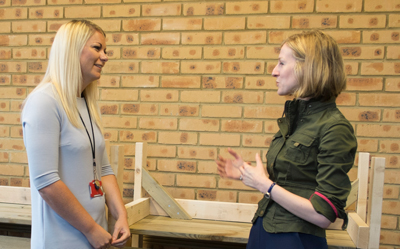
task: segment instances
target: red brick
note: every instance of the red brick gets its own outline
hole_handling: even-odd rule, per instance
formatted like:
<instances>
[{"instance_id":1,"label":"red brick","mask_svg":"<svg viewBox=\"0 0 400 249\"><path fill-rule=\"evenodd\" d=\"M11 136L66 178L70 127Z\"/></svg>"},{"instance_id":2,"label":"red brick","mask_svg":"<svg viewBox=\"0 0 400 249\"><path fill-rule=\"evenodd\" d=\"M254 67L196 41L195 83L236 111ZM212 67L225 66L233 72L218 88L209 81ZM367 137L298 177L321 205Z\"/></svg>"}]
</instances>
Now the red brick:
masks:
<instances>
[{"instance_id":1,"label":"red brick","mask_svg":"<svg viewBox=\"0 0 400 249\"><path fill-rule=\"evenodd\" d=\"M157 31L161 29L161 19L132 19L128 20L123 20L122 22L122 26L124 31Z\"/></svg>"},{"instance_id":2,"label":"red brick","mask_svg":"<svg viewBox=\"0 0 400 249\"><path fill-rule=\"evenodd\" d=\"M349 91L371 91L382 90L383 88L383 78L347 78L346 90Z\"/></svg>"},{"instance_id":3,"label":"red brick","mask_svg":"<svg viewBox=\"0 0 400 249\"><path fill-rule=\"evenodd\" d=\"M357 131L356 135L359 136L380 137L391 137L395 138L396 137L400 137L400 126L394 125L388 125L368 124L357 124Z\"/></svg>"},{"instance_id":4,"label":"red brick","mask_svg":"<svg viewBox=\"0 0 400 249\"><path fill-rule=\"evenodd\" d=\"M380 147L379 152L390 153L400 153L400 140L380 140Z\"/></svg>"},{"instance_id":5,"label":"red brick","mask_svg":"<svg viewBox=\"0 0 400 249\"><path fill-rule=\"evenodd\" d=\"M149 116L149 115L153 116L158 113L158 105L153 104L139 103L137 104L122 104L121 107L121 112L122 114L131 115L140 115Z\"/></svg>"},{"instance_id":6,"label":"red brick","mask_svg":"<svg viewBox=\"0 0 400 249\"><path fill-rule=\"evenodd\" d=\"M218 185L219 189L227 189L244 190L255 190L252 188L248 187L241 182L242 181L237 180L233 180L226 178L220 178L218 181Z\"/></svg>"},{"instance_id":7,"label":"red brick","mask_svg":"<svg viewBox=\"0 0 400 249\"><path fill-rule=\"evenodd\" d=\"M215 162L216 161L198 161L198 173L216 174L218 174L217 170L217 166Z\"/></svg>"},{"instance_id":8,"label":"red brick","mask_svg":"<svg viewBox=\"0 0 400 249\"><path fill-rule=\"evenodd\" d=\"M265 102L268 104L282 104L282 105L288 100L292 100L293 98L293 96L282 96L278 95L275 91L271 92L272 91L268 91L266 92L265 93Z\"/></svg>"},{"instance_id":9,"label":"red brick","mask_svg":"<svg viewBox=\"0 0 400 249\"><path fill-rule=\"evenodd\" d=\"M263 93L258 91L224 91L222 94L222 101L225 103L254 103L252 104L259 103L263 103L264 101L263 97Z\"/></svg>"},{"instance_id":10,"label":"red brick","mask_svg":"<svg viewBox=\"0 0 400 249\"><path fill-rule=\"evenodd\" d=\"M367 12L383 12L400 11L400 6L397 0L390 0L380 1L368 0L364 0L364 11Z\"/></svg>"},{"instance_id":11,"label":"red brick","mask_svg":"<svg viewBox=\"0 0 400 249\"><path fill-rule=\"evenodd\" d=\"M0 6L4 7L5 6L10 6L11 4L11 0L4 0L0 1Z\"/></svg>"},{"instance_id":12,"label":"red brick","mask_svg":"<svg viewBox=\"0 0 400 249\"><path fill-rule=\"evenodd\" d=\"M258 133L262 132L263 126L263 125L262 121L255 121L247 120L249 121L237 120L222 120L221 123L221 131L226 132L237 132L244 133L249 132L254 133Z\"/></svg>"},{"instance_id":13,"label":"red brick","mask_svg":"<svg viewBox=\"0 0 400 249\"><path fill-rule=\"evenodd\" d=\"M202 53L202 48L200 47L188 47L184 46L186 47L164 47L162 50L162 57L165 59L201 59Z\"/></svg>"},{"instance_id":14,"label":"red brick","mask_svg":"<svg viewBox=\"0 0 400 249\"><path fill-rule=\"evenodd\" d=\"M354 93L343 92L337 97L336 102L336 104L340 106L343 105L355 105L356 103L356 94Z\"/></svg>"},{"instance_id":15,"label":"red brick","mask_svg":"<svg viewBox=\"0 0 400 249\"><path fill-rule=\"evenodd\" d=\"M394 91L400 91L400 78L387 78L385 84L385 89L387 92Z\"/></svg>"},{"instance_id":16,"label":"red brick","mask_svg":"<svg viewBox=\"0 0 400 249\"><path fill-rule=\"evenodd\" d=\"M344 61L344 67L346 75L357 75L358 73L358 66L359 66L358 62Z\"/></svg>"},{"instance_id":17,"label":"red brick","mask_svg":"<svg viewBox=\"0 0 400 249\"><path fill-rule=\"evenodd\" d=\"M333 2L330 0L320 0L316 2L316 11L319 12L361 12L362 10L363 0L335 0L337 1Z\"/></svg>"},{"instance_id":18,"label":"red brick","mask_svg":"<svg viewBox=\"0 0 400 249\"><path fill-rule=\"evenodd\" d=\"M27 45L27 35L0 35L0 46L23 46Z\"/></svg>"},{"instance_id":19,"label":"red brick","mask_svg":"<svg viewBox=\"0 0 400 249\"><path fill-rule=\"evenodd\" d=\"M398 220L396 216L382 215L381 226L384 229L393 229L393 230L397 228Z\"/></svg>"},{"instance_id":20,"label":"red brick","mask_svg":"<svg viewBox=\"0 0 400 249\"><path fill-rule=\"evenodd\" d=\"M243 135L242 144L242 146L247 147L260 147L265 148L270 146L272 140L272 136L270 135L262 135L259 134L255 135Z\"/></svg>"},{"instance_id":21,"label":"red brick","mask_svg":"<svg viewBox=\"0 0 400 249\"><path fill-rule=\"evenodd\" d=\"M5 85L10 85L11 79L11 75L1 75L0 78L0 85L4 86Z\"/></svg>"},{"instance_id":22,"label":"red brick","mask_svg":"<svg viewBox=\"0 0 400 249\"><path fill-rule=\"evenodd\" d=\"M236 202L237 200L237 192L235 191L227 191L207 190L203 190L199 189L201 190L197 190L197 200L213 201L226 202Z\"/></svg>"},{"instance_id":23,"label":"red brick","mask_svg":"<svg viewBox=\"0 0 400 249\"><path fill-rule=\"evenodd\" d=\"M210 103L215 103L220 101L220 92L218 91L214 91L196 90L198 91L193 90L191 91L182 91L181 94L180 98L182 102L195 102Z\"/></svg>"},{"instance_id":24,"label":"red brick","mask_svg":"<svg viewBox=\"0 0 400 249\"><path fill-rule=\"evenodd\" d=\"M11 33L11 22L0 22L0 33Z\"/></svg>"},{"instance_id":25,"label":"red brick","mask_svg":"<svg viewBox=\"0 0 400 249\"><path fill-rule=\"evenodd\" d=\"M157 182L163 186L173 186L175 182L175 174L169 174L158 172L150 172L150 174Z\"/></svg>"},{"instance_id":26,"label":"red brick","mask_svg":"<svg viewBox=\"0 0 400 249\"><path fill-rule=\"evenodd\" d=\"M103 135L104 139L109 141L112 142L117 142L118 140L118 131L116 130L109 129L105 129L103 133Z\"/></svg>"},{"instance_id":27,"label":"red brick","mask_svg":"<svg viewBox=\"0 0 400 249\"><path fill-rule=\"evenodd\" d=\"M37 33L46 31L46 22L44 21L19 21L17 22L12 22L12 31L16 33L23 32Z\"/></svg>"},{"instance_id":28,"label":"red brick","mask_svg":"<svg viewBox=\"0 0 400 249\"><path fill-rule=\"evenodd\" d=\"M270 9L271 13L309 13L313 12L314 6L314 1L310 0L304 0L300 1L296 0L282 0L280 1L271 1L270 4Z\"/></svg>"},{"instance_id":29,"label":"red brick","mask_svg":"<svg viewBox=\"0 0 400 249\"><path fill-rule=\"evenodd\" d=\"M127 117L109 116L103 115L102 118L102 122L104 126L104 127L111 128L136 128L137 126L137 118L135 117Z\"/></svg>"},{"instance_id":30,"label":"red brick","mask_svg":"<svg viewBox=\"0 0 400 249\"><path fill-rule=\"evenodd\" d=\"M106 41L107 45L135 45L139 44L139 35L137 34L133 34L127 33L129 34L123 33L114 33L112 34L111 34L106 37Z\"/></svg>"},{"instance_id":31,"label":"red brick","mask_svg":"<svg viewBox=\"0 0 400 249\"><path fill-rule=\"evenodd\" d=\"M173 160L167 159L169 160L158 160L157 163L158 167L156 168L160 171L180 172L195 173L197 168L196 161L184 160Z\"/></svg>"},{"instance_id":32,"label":"red brick","mask_svg":"<svg viewBox=\"0 0 400 249\"><path fill-rule=\"evenodd\" d=\"M387 59L400 59L400 46L387 46L386 53L387 55Z\"/></svg>"},{"instance_id":33,"label":"red brick","mask_svg":"<svg viewBox=\"0 0 400 249\"><path fill-rule=\"evenodd\" d=\"M389 17L389 27L400 27L400 15L398 14L390 14Z\"/></svg>"},{"instance_id":34,"label":"red brick","mask_svg":"<svg viewBox=\"0 0 400 249\"><path fill-rule=\"evenodd\" d=\"M122 1L120 0L102 0L100 3L99 0L85 0L85 3L88 4L96 4L103 3L101 4L114 3L119 3Z\"/></svg>"},{"instance_id":35,"label":"red brick","mask_svg":"<svg viewBox=\"0 0 400 249\"><path fill-rule=\"evenodd\" d=\"M0 20L3 19L10 19L14 20L21 19L27 19L28 15L27 12L27 8L1 8L0 11Z\"/></svg>"},{"instance_id":36,"label":"red brick","mask_svg":"<svg viewBox=\"0 0 400 249\"><path fill-rule=\"evenodd\" d=\"M2 100L1 102L0 100L0 110L3 111L10 111L10 101L6 101ZM1 126L0 129L2 128Z\"/></svg>"},{"instance_id":37,"label":"red brick","mask_svg":"<svg viewBox=\"0 0 400 249\"><path fill-rule=\"evenodd\" d=\"M221 44L222 42L222 32L198 32L196 33L182 33L182 44L187 45L202 45L206 44L208 45L217 44ZM1 37L0 40L1 42Z\"/></svg>"},{"instance_id":38,"label":"red brick","mask_svg":"<svg viewBox=\"0 0 400 249\"><path fill-rule=\"evenodd\" d=\"M177 119L175 118L140 118L139 121L139 128L148 129L168 130L176 130L177 128Z\"/></svg>"},{"instance_id":39,"label":"red brick","mask_svg":"<svg viewBox=\"0 0 400 249\"><path fill-rule=\"evenodd\" d=\"M142 73L159 74L175 74L179 73L179 62L171 61L163 62L165 61L158 62L146 61L142 61L141 64L141 71Z\"/></svg>"},{"instance_id":40,"label":"red brick","mask_svg":"<svg viewBox=\"0 0 400 249\"><path fill-rule=\"evenodd\" d=\"M102 8L103 17L127 17L140 16L140 5L130 5L125 4L121 5L104 5ZM116 0L119 1L121 0Z\"/></svg>"},{"instance_id":41,"label":"red brick","mask_svg":"<svg viewBox=\"0 0 400 249\"><path fill-rule=\"evenodd\" d=\"M200 88L200 77L198 76L162 76L161 81L161 86L165 88Z\"/></svg>"},{"instance_id":42,"label":"red brick","mask_svg":"<svg viewBox=\"0 0 400 249\"><path fill-rule=\"evenodd\" d=\"M240 135L238 134L226 134L206 133L202 133L200 134L199 143L200 145L204 145L211 146L209 145L218 146L240 146Z\"/></svg>"},{"instance_id":43,"label":"red brick","mask_svg":"<svg viewBox=\"0 0 400 249\"><path fill-rule=\"evenodd\" d=\"M396 168L396 169L400 168L400 155L392 154L379 154L379 157L384 157L386 160L386 168Z\"/></svg>"},{"instance_id":44,"label":"red brick","mask_svg":"<svg viewBox=\"0 0 400 249\"><path fill-rule=\"evenodd\" d=\"M21 99L25 99L27 95L27 93L26 88L7 87L2 87L2 89L0 93L0 98L3 99L14 99L16 98Z\"/></svg>"},{"instance_id":45,"label":"red brick","mask_svg":"<svg viewBox=\"0 0 400 249\"><path fill-rule=\"evenodd\" d=\"M105 88L110 87L108 88L113 88L121 86L120 85L120 78L119 76L109 75L102 75L102 76L98 81L98 87Z\"/></svg>"},{"instance_id":46,"label":"red brick","mask_svg":"<svg viewBox=\"0 0 400 249\"><path fill-rule=\"evenodd\" d=\"M177 186L190 187L194 187L211 188L215 188L216 186L216 179L214 176L198 175L178 174L177 177L176 182Z\"/></svg>"},{"instance_id":47,"label":"red brick","mask_svg":"<svg viewBox=\"0 0 400 249\"><path fill-rule=\"evenodd\" d=\"M158 141L159 144L186 144L193 145L197 144L197 133L179 132L159 132L159 136Z\"/></svg>"},{"instance_id":48,"label":"red brick","mask_svg":"<svg viewBox=\"0 0 400 249\"><path fill-rule=\"evenodd\" d=\"M21 112L22 110L22 106L23 100L16 100L18 101L12 100L10 106L10 111L13 112Z\"/></svg>"},{"instance_id":49,"label":"red brick","mask_svg":"<svg viewBox=\"0 0 400 249\"><path fill-rule=\"evenodd\" d=\"M183 199L187 199L194 200L195 198L195 194L194 189L184 188L178 188L166 187L166 191L167 189L168 193L170 193L173 198Z\"/></svg>"},{"instance_id":50,"label":"red brick","mask_svg":"<svg viewBox=\"0 0 400 249\"><path fill-rule=\"evenodd\" d=\"M239 59L244 58L244 47L204 47L204 59Z\"/></svg>"},{"instance_id":51,"label":"red brick","mask_svg":"<svg viewBox=\"0 0 400 249\"><path fill-rule=\"evenodd\" d=\"M99 102L99 105L101 114L118 114L119 112L119 105L114 103L109 103Z\"/></svg>"},{"instance_id":52,"label":"red brick","mask_svg":"<svg viewBox=\"0 0 400 249\"><path fill-rule=\"evenodd\" d=\"M10 131L10 127L4 126L0 126L0 137L9 137L10 132L8 131Z\"/></svg>"},{"instance_id":53,"label":"red brick","mask_svg":"<svg viewBox=\"0 0 400 249\"><path fill-rule=\"evenodd\" d=\"M122 50L122 58L134 59L138 58L139 59L159 59L160 57L160 50L162 49L155 47L124 47Z\"/></svg>"},{"instance_id":54,"label":"red brick","mask_svg":"<svg viewBox=\"0 0 400 249\"><path fill-rule=\"evenodd\" d=\"M244 109L244 117L247 118L257 118L266 119L264 118L273 119L279 118L282 116L283 110L283 106L270 106L266 107L260 106L245 106Z\"/></svg>"},{"instance_id":55,"label":"red brick","mask_svg":"<svg viewBox=\"0 0 400 249\"><path fill-rule=\"evenodd\" d=\"M77 7L73 6L75 7L65 7L64 11L65 13L65 18L99 18L101 15L101 7L99 6L81 6Z\"/></svg>"},{"instance_id":56,"label":"red brick","mask_svg":"<svg viewBox=\"0 0 400 249\"><path fill-rule=\"evenodd\" d=\"M0 162L9 162L9 153L7 152L0 152ZM2 166L1 164L0 167Z\"/></svg>"},{"instance_id":57,"label":"red brick","mask_svg":"<svg viewBox=\"0 0 400 249\"><path fill-rule=\"evenodd\" d=\"M335 28L337 27L337 23L338 21L336 16L332 15L326 16L328 15L318 16L320 15L317 15L313 16L296 16L292 17L292 28L295 29L322 29Z\"/></svg>"},{"instance_id":58,"label":"red brick","mask_svg":"<svg viewBox=\"0 0 400 249\"><path fill-rule=\"evenodd\" d=\"M26 152L10 152L10 162L13 163L22 163L26 164L28 163L28 159L27 158Z\"/></svg>"},{"instance_id":59,"label":"red brick","mask_svg":"<svg viewBox=\"0 0 400 249\"><path fill-rule=\"evenodd\" d=\"M384 15L347 15L343 16L340 16L340 28L350 28L354 29L365 28L385 28L386 22L386 16Z\"/></svg>"},{"instance_id":60,"label":"red brick","mask_svg":"<svg viewBox=\"0 0 400 249\"><path fill-rule=\"evenodd\" d=\"M138 73L139 69L139 65L137 61L131 61L126 60L122 61L108 61L106 65L103 69L103 73Z\"/></svg>"},{"instance_id":61,"label":"red brick","mask_svg":"<svg viewBox=\"0 0 400 249\"><path fill-rule=\"evenodd\" d=\"M220 73L221 67L221 62L217 61L182 61L181 64L181 73L184 74L213 74Z\"/></svg>"},{"instance_id":62,"label":"red brick","mask_svg":"<svg viewBox=\"0 0 400 249\"><path fill-rule=\"evenodd\" d=\"M255 14L268 13L268 1L245 1L243 2L227 2L226 5L226 13L227 15L234 14Z\"/></svg>"},{"instance_id":63,"label":"red brick","mask_svg":"<svg viewBox=\"0 0 400 249\"><path fill-rule=\"evenodd\" d=\"M392 43L397 45L399 43L400 35L400 31L391 29L389 30L381 30L367 31L363 31L363 43Z\"/></svg>"},{"instance_id":64,"label":"red brick","mask_svg":"<svg viewBox=\"0 0 400 249\"><path fill-rule=\"evenodd\" d=\"M224 40L225 44L265 44L266 42L266 31L247 31L243 32L225 32L225 36Z\"/></svg>"},{"instance_id":65,"label":"red brick","mask_svg":"<svg viewBox=\"0 0 400 249\"><path fill-rule=\"evenodd\" d=\"M385 178L384 182L387 184L399 184L400 182L400 171L397 169L385 169ZM398 198L398 194L397 192L397 196L392 196L395 197L396 199ZM386 194L385 191L384 194ZM388 198L387 196L386 198Z\"/></svg>"},{"instance_id":66,"label":"red brick","mask_svg":"<svg viewBox=\"0 0 400 249\"><path fill-rule=\"evenodd\" d=\"M240 74L264 74L264 62L262 61L240 61L238 62L224 62L223 65L223 72L225 73Z\"/></svg>"},{"instance_id":67,"label":"red brick","mask_svg":"<svg viewBox=\"0 0 400 249\"><path fill-rule=\"evenodd\" d=\"M400 63L384 62L372 62L368 63L362 63L361 66L361 74L364 75L400 75Z\"/></svg>"},{"instance_id":68,"label":"red brick","mask_svg":"<svg viewBox=\"0 0 400 249\"><path fill-rule=\"evenodd\" d=\"M384 46L341 46L340 48L342 52L342 55L344 59L383 59L384 55Z\"/></svg>"},{"instance_id":69,"label":"red brick","mask_svg":"<svg viewBox=\"0 0 400 249\"><path fill-rule=\"evenodd\" d=\"M0 49L0 59L3 60L7 60L11 59L11 49L10 49L4 48L6 49Z\"/></svg>"},{"instance_id":70,"label":"red brick","mask_svg":"<svg viewBox=\"0 0 400 249\"><path fill-rule=\"evenodd\" d=\"M124 142L148 142L152 143L157 142L157 133L153 131L133 130L123 130L119 131L119 141Z\"/></svg>"},{"instance_id":71,"label":"red brick","mask_svg":"<svg viewBox=\"0 0 400 249\"><path fill-rule=\"evenodd\" d=\"M2 175L13 176L23 176L24 174L24 166L20 165L11 164L7 164L5 165L0 165L0 170L1 168Z\"/></svg>"},{"instance_id":72,"label":"red brick","mask_svg":"<svg viewBox=\"0 0 400 249\"><path fill-rule=\"evenodd\" d=\"M180 119L179 122L179 130L199 131L218 131L219 129L219 120L215 119L194 119L190 118L192 119Z\"/></svg>"},{"instance_id":73,"label":"red brick","mask_svg":"<svg viewBox=\"0 0 400 249\"><path fill-rule=\"evenodd\" d=\"M239 192L239 201L237 202L242 203L257 204L263 197L264 196L262 193L258 192Z\"/></svg>"},{"instance_id":74,"label":"red brick","mask_svg":"<svg viewBox=\"0 0 400 249\"><path fill-rule=\"evenodd\" d=\"M48 7L42 8L44 7L41 7L37 8L30 8L29 11L29 18L32 19L41 19L43 18L48 19L59 18L63 18L63 14L64 10L63 7Z\"/></svg>"},{"instance_id":75,"label":"red brick","mask_svg":"<svg viewBox=\"0 0 400 249\"><path fill-rule=\"evenodd\" d=\"M201 30L202 28L202 18L164 18L163 21L163 30Z\"/></svg>"},{"instance_id":76,"label":"red brick","mask_svg":"<svg viewBox=\"0 0 400 249\"><path fill-rule=\"evenodd\" d=\"M46 71L48 62L44 62L38 61L40 62L28 62L28 72L43 73L47 72Z\"/></svg>"},{"instance_id":77,"label":"red brick","mask_svg":"<svg viewBox=\"0 0 400 249\"><path fill-rule=\"evenodd\" d=\"M83 0L71 0L73 1L69 0L49 0L48 3L50 5L60 5L77 4L82 4ZM36 1L34 0L29 0L32 1ZM43 1L45 0L40 0Z\"/></svg>"},{"instance_id":78,"label":"red brick","mask_svg":"<svg viewBox=\"0 0 400 249\"><path fill-rule=\"evenodd\" d=\"M137 101L138 99L138 90L124 89L101 89L101 100L112 101L112 100L121 101Z\"/></svg>"},{"instance_id":79,"label":"red brick","mask_svg":"<svg viewBox=\"0 0 400 249\"><path fill-rule=\"evenodd\" d=\"M31 47L27 48L13 49L13 58L18 59L46 59L46 49L44 48L34 47Z\"/></svg>"},{"instance_id":80,"label":"red brick","mask_svg":"<svg viewBox=\"0 0 400 249\"><path fill-rule=\"evenodd\" d=\"M113 20L114 19L107 19L101 18L103 19L94 19L90 21L92 21L99 26L106 32L117 32L121 31L121 21L117 19Z\"/></svg>"},{"instance_id":81,"label":"red brick","mask_svg":"<svg viewBox=\"0 0 400 249\"><path fill-rule=\"evenodd\" d=\"M383 112L383 117L382 121L389 122L400 122L400 109L384 109Z\"/></svg>"},{"instance_id":82,"label":"red brick","mask_svg":"<svg viewBox=\"0 0 400 249\"><path fill-rule=\"evenodd\" d=\"M241 117L242 113L242 107L240 106L217 105L216 105L203 105L202 110L202 117L224 117L229 118L227 117L233 118L237 118Z\"/></svg>"},{"instance_id":83,"label":"red brick","mask_svg":"<svg viewBox=\"0 0 400 249\"><path fill-rule=\"evenodd\" d=\"M164 45L179 44L180 42L180 34L178 33L147 33L145 34L141 34L141 44L146 45Z\"/></svg>"},{"instance_id":84,"label":"red brick","mask_svg":"<svg viewBox=\"0 0 400 249\"><path fill-rule=\"evenodd\" d=\"M248 46L246 51L248 60L249 59L278 59L280 48L279 46Z\"/></svg>"},{"instance_id":85,"label":"red brick","mask_svg":"<svg viewBox=\"0 0 400 249\"><path fill-rule=\"evenodd\" d=\"M178 91L174 90L141 90L140 95L140 100L143 101L150 101L161 102L159 101L166 102L174 102L178 101Z\"/></svg>"},{"instance_id":86,"label":"red brick","mask_svg":"<svg viewBox=\"0 0 400 249\"><path fill-rule=\"evenodd\" d=\"M215 77L204 77L203 75L202 82L202 87L205 88L211 88L213 89L218 88L237 89L241 89L243 85L243 77L223 77L219 76Z\"/></svg>"},{"instance_id":87,"label":"red brick","mask_svg":"<svg viewBox=\"0 0 400 249\"><path fill-rule=\"evenodd\" d=\"M207 30L232 30L245 29L245 17L219 17L217 18L204 18L204 29Z\"/></svg>"},{"instance_id":88,"label":"red brick","mask_svg":"<svg viewBox=\"0 0 400 249\"><path fill-rule=\"evenodd\" d=\"M245 88L248 89L268 89L273 90L277 89L276 83L276 79L274 77L266 76L268 77L262 76L248 76L247 78L246 76Z\"/></svg>"},{"instance_id":89,"label":"red brick","mask_svg":"<svg viewBox=\"0 0 400 249\"><path fill-rule=\"evenodd\" d=\"M361 32L359 31L354 31L348 30L350 31L345 30L343 31L326 31L327 34L331 36L336 40L338 44L344 44L348 43L351 44L356 43L360 43L361 41Z\"/></svg>"},{"instance_id":90,"label":"red brick","mask_svg":"<svg viewBox=\"0 0 400 249\"><path fill-rule=\"evenodd\" d=\"M214 147L204 147L184 146L179 146L178 149L178 158L182 158L199 159L208 159L208 160L212 159L216 159L217 153L217 149Z\"/></svg>"},{"instance_id":91,"label":"red brick","mask_svg":"<svg viewBox=\"0 0 400 249\"><path fill-rule=\"evenodd\" d=\"M279 45L286 39L290 36L294 34L296 34L300 32L298 31L269 31L268 34L268 43L271 44L279 44Z\"/></svg>"},{"instance_id":92,"label":"red brick","mask_svg":"<svg viewBox=\"0 0 400 249\"><path fill-rule=\"evenodd\" d=\"M201 2L200 2L198 3L184 3L183 6L183 14L184 16L203 15L223 15L224 13L224 3Z\"/></svg>"},{"instance_id":93,"label":"red brick","mask_svg":"<svg viewBox=\"0 0 400 249\"><path fill-rule=\"evenodd\" d=\"M122 76L121 83L122 81L122 87L147 87L145 88L152 87L158 87L159 85L159 77L157 76L139 75L135 75L133 76Z\"/></svg>"},{"instance_id":94,"label":"red brick","mask_svg":"<svg viewBox=\"0 0 400 249\"><path fill-rule=\"evenodd\" d=\"M168 4L162 3L164 4L156 4L142 5L142 15L145 16L173 16L180 15L181 11L181 4L175 3Z\"/></svg>"},{"instance_id":95,"label":"red brick","mask_svg":"<svg viewBox=\"0 0 400 249\"><path fill-rule=\"evenodd\" d=\"M376 108L372 108L346 107L339 107L340 110L346 118L350 121L360 121L369 122L374 121L376 122L381 120L381 109Z\"/></svg>"}]
</instances>

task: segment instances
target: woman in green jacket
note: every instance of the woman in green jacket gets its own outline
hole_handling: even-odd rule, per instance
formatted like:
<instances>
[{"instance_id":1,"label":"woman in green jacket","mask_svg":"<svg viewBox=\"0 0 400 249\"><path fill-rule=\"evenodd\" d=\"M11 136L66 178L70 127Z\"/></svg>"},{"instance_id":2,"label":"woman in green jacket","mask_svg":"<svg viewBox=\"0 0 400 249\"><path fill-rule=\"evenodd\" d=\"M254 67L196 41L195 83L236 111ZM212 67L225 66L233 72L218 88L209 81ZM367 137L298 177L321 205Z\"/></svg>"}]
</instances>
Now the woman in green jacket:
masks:
<instances>
[{"instance_id":1,"label":"woman in green jacket","mask_svg":"<svg viewBox=\"0 0 400 249\"><path fill-rule=\"evenodd\" d=\"M268 176L264 169L260 156L256 154L256 167L251 166L242 160L241 156L229 148L229 153L234 156L233 160L219 156L217 163L220 176L240 180L246 185L262 192L264 196L260 201L254 218L247 248L280 248L300 249L315 248L322 249L327 248L325 229L338 218L343 219L343 229L347 224L347 216L344 209L347 198L351 188L351 184L347 174L353 165L357 144L352 125L348 121L336 107L335 101L346 85L346 78L341 53L334 39L321 31L311 31L291 36L282 43L278 63L272 73L276 80L278 95L293 95L294 99L285 103L283 118L278 119L279 130L274 136L266 157Z\"/></svg>"}]
</instances>

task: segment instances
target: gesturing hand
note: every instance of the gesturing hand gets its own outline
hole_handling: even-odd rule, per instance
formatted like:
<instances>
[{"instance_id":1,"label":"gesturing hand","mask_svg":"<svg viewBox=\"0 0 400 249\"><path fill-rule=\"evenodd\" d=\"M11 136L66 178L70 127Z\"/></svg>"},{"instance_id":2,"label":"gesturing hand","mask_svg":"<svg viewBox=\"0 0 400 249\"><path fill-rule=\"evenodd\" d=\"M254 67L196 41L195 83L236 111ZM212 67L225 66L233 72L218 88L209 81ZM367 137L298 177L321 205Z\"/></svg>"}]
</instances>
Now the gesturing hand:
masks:
<instances>
[{"instance_id":1,"label":"gesturing hand","mask_svg":"<svg viewBox=\"0 0 400 249\"><path fill-rule=\"evenodd\" d=\"M263 193L266 192L265 187L265 186L269 186L271 181L267 176L261 159L259 154L257 152L255 157L256 161L256 167L248 165L250 164L244 163L239 169L243 178L243 183L248 186L256 189Z\"/></svg>"},{"instance_id":2,"label":"gesturing hand","mask_svg":"<svg viewBox=\"0 0 400 249\"><path fill-rule=\"evenodd\" d=\"M234 160L228 159L223 158L220 154L215 162L217 163L218 167L218 172L221 177L239 180L241 175L239 168L243 165L243 160L241 156L234 151L232 149L228 148L228 152L235 158Z\"/></svg>"}]
</instances>

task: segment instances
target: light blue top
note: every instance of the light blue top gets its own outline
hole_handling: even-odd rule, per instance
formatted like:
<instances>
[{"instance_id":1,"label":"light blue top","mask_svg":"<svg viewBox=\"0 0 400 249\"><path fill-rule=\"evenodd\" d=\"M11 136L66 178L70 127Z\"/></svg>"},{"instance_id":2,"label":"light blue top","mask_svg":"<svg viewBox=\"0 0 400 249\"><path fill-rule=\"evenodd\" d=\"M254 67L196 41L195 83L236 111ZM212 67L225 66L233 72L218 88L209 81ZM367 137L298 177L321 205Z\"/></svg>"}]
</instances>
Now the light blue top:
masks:
<instances>
[{"instance_id":1,"label":"light blue top","mask_svg":"<svg viewBox=\"0 0 400 249\"><path fill-rule=\"evenodd\" d=\"M59 180L62 180L97 223L107 230L107 223L105 215L105 201L104 194L102 197L90 198L89 185L94 176L93 172L92 153L89 138L84 128L78 129L70 123L62 106L56 98L50 83L29 96L22 113L23 136L28 158L31 190L32 212L32 226L31 249L66 249L77 248L81 249L92 248L85 236L52 210L37 191ZM98 177L113 174L105 149L105 144L102 134L93 121L96 146L96 158ZM87 110L84 98L77 98L79 111L91 136L92 134Z\"/></svg>"}]
</instances>

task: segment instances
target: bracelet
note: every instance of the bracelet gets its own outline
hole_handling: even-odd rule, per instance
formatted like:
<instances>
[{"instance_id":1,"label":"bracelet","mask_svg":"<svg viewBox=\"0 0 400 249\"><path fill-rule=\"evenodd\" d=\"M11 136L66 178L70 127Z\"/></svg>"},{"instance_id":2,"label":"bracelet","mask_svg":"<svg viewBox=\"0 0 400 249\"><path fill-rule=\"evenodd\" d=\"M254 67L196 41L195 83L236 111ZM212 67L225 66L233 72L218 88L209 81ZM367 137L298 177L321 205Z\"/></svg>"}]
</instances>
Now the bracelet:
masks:
<instances>
[{"instance_id":1,"label":"bracelet","mask_svg":"<svg viewBox=\"0 0 400 249\"><path fill-rule=\"evenodd\" d=\"M268 190L267 191L264 196L268 199L270 199L271 195L271 192L273 188L276 184L274 181L270 186Z\"/></svg>"}]
</instances>

